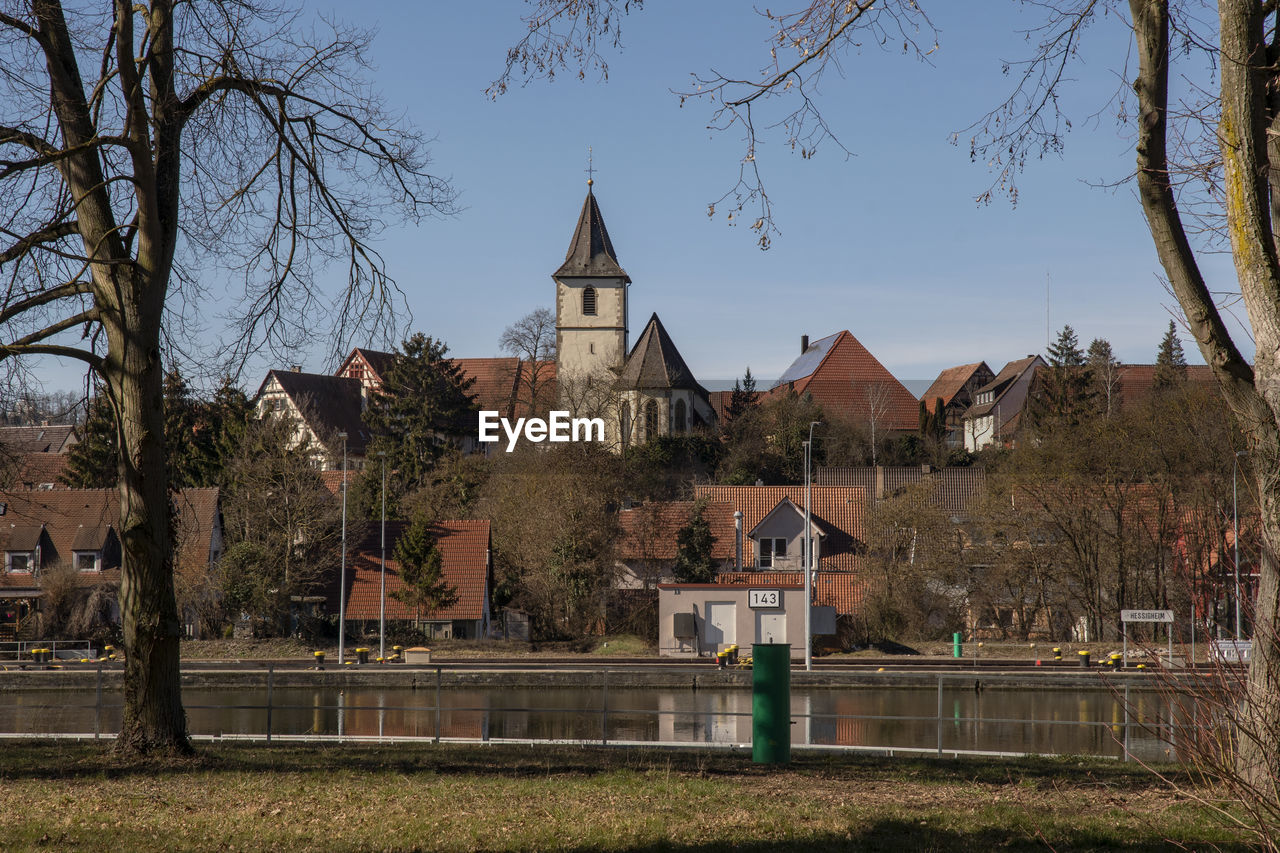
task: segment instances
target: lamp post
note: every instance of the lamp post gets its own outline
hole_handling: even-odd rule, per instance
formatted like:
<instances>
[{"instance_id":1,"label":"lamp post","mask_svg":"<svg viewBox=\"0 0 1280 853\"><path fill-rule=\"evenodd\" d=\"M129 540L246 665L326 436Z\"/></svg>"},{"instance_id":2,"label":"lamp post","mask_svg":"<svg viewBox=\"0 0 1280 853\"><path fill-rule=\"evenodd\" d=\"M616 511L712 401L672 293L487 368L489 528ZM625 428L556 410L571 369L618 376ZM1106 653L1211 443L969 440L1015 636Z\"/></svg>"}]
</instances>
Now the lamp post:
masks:
<instances>
[{"instance_id":1,"label":"lamp post","mask_svg":"<svg viewBox=\"0 0 1280 853\"><path fill-rule=\"evenodd\" d=\"M337 433L343 442L342 485L342 513L340 579L339 598L339 633L338 662L340 667L344 662L345 612L345 574L346 552L346 522L347 500L347 432Z\"/></svg>"},{"instance_id":2,"label":"lamp post","mask_svg":"<svg viewBox=\"0 0 1280 853\"><path fill-rule=\"evenodd\" d=\"M1238 459L1248 451L1239 451L1233 455L1233 518L1234 576L1235 598L1234 606L1235 638L1237 642L1241 640L1242 632L1241 607L1241 591L1239 561L1239 537L1237 487Z\"/></svg>"},{"instance_id":3,"label":"lamp post","mask_svg":"<svg viewBox=\"0 0 1280 853\"><path fill-rule=\"evenodd\" d=\"M386 574L385 567L386 535L386 480L385 451L378 451L381 462L382 470L381 514L381 543L380 566L381 579L380 586L380 641L379 658L385 661L385 638L386 616L385 610L386 598Z\"/></svg>"},{"instance_id":4,"label":"lamp post","mask_svg":"<svg viewBox=\"0 0 1280 853\"><path fill-rule=\"evenodd\" d=\"M809 440L804 442L805 454L805 546L803 558L804 578L805 578L804 591L805 606L804 613L805 639L805 671L812 671L811 613L812 609L812 577L813 557L811 525L811 458L814 427L822 422L810 422Z\"/></svg>"}]
</instances>

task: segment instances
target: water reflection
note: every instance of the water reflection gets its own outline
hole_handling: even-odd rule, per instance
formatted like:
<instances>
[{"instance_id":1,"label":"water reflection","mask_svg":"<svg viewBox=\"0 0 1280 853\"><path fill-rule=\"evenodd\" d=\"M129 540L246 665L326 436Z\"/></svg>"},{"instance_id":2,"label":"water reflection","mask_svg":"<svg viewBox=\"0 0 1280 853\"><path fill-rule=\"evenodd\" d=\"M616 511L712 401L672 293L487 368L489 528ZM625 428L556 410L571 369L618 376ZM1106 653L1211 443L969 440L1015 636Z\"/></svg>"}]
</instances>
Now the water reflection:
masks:
<instances>
[{"instance_id":1,"label":"water reflection","mask_svg":"<svg viewBox=\"0 0 1280 853\"><path fill-rule=\"evenodd\" d=\"M601 740L733 744L751 743L751 690L609 689L606 700L601 690L484 688L442 690L437 710L435 689L276 688L271 691L270 731L276 735L476 739ZM907 749L1123 755L1126 736L1132 753L1145 758L1175 757L1152 729L1168 731L1180 712L1186 720L1202 715L1179 711L1157 692L1133 690L1126 697L1107 690L964 689L945 687L876 687L806 690L792 689L793 743ZM93 695L55 691L9 692L0 706L0 731L36 734L113 732L120 728L120 695L104 692L102 708L95 708ZM267 731L267 689L184 690L190 729L196 735L260 735Z\"/></svg>"}]
</instances>

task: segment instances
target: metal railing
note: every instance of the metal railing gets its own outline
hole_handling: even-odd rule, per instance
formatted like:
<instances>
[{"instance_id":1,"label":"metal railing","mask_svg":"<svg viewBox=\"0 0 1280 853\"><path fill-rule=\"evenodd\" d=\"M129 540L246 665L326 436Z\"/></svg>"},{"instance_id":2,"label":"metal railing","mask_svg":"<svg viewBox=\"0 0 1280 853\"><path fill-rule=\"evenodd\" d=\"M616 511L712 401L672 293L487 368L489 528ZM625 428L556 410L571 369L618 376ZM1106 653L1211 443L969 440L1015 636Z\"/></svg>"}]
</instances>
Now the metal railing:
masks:
<instances>
[{"instance_id":1,"label":"metal railing","mask_svg":"<svg viewBox=\"0 0 1280 853\"><path fill-rule=\"evenodd\" d=\"M434 700L431 704L353 704L339 691L335 700L305 704L279 700L275 666L267 666L264 675L265 701L242 703L185 703L189 716L209 712L248 712L250 725L196 733L196 737L216 739L401 742L410 741L490 743L543 742L586 744L739 747L750 744L750 710L639 708L610 703L610 670L602 669L595 689L600 701L587 707L527 707L444 704L444 668L435 667ZM936 713L879 714L793 711L794 747L900 754L971 755L1107 755L1131 761L1135 746L1145 746L1145 753L1157 752L1190 734L1197 720L1178 722L1176 707L1154 716L1137 711L1128 686L1115 687L1114 696L1124 713L1113 710L1113 719L1047 719L984 714L978 702L973 713L960 713L959 697L973 694L974 677L936 673L921 682L934 681ZM57 731L53 705L37 715L43 731L9 732L0 736L111 738L115 733L105 721L118 719L122 707L113 691L104 688L104 666L98 664L93 704L75 701L85 694L68 695L55 709L71 716L77 711L92 711L93 731ZM1023 732L1023 745L1053 743L1056 732L1086 732L1100 749L1022 748L1014 750L982 748L982 732L995 726ZM565 719L570 735L533 737L494 736L495 723L523 714ZM876 726L880 732L911 729L911 743L863 742ZM642 720L642 726L659 735L640 740L626 735ZM1002 676L986 675L980 680L991 689L998 689ZM956 710L947 713L943 703L950 697ZM897 688L857 687L848 690L892 690ZM313 721L309 727L298 722L309 715ZM966 747L957 741L972 740Z\"/></svg>"},{"instance_id":2,"label":"metal railing","mask_svg":"<svg viewBox=\"0 0 1280 853\"><path fill-rule=\"evenodd\" d=\"M0 661L35 661L33 651L39 649L50 649L52 660L93 660L97 658L92 642L87 640L0 640Z\"/></svg>"}]
</instances>

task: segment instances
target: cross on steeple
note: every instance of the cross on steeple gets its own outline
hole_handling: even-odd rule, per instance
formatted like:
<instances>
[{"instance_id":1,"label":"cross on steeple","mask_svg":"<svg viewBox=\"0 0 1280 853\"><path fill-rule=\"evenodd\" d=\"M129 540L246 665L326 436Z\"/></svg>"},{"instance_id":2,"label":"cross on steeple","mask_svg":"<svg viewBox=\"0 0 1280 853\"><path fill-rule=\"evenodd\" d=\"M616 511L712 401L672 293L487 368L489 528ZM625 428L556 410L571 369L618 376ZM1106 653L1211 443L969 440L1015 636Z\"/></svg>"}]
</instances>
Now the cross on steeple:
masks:
<instances>
[{"instance_id":1,"label":"cross on steeple","mask_svg":"<svg viewBox=\"0 0 1280 853\"><path fill-rule=\"evenodd\" d=\"M593 165L593 158L592 149L589 145L588 154L588 168L585 170L588 175L588 187L592 187L594 182L593 177L594 172Z\"/></svg>"}]
</instances>

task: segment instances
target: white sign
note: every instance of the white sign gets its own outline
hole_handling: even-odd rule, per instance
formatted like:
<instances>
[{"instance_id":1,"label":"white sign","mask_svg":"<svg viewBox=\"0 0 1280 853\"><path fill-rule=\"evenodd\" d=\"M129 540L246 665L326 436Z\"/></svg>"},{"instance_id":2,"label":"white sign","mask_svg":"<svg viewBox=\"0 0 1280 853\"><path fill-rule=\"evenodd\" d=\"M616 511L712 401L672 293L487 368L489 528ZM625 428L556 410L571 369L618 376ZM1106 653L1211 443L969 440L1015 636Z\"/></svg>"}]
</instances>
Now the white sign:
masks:
<instances>
[{"instance_id":1,"label":"white sign","mask_svg":"<svg viewBox=\"0 0 1280 853\"><path fill-rule=\"evenodd\" d=\"M755 609L764 608L777 608L782 606L782 599L780 590L767 590L751 589L749 592L749 608Z\"/></svg>"},{"instance_id":2,"label":"white sign","mask_svg":"<svg viewBox=\"0 0 1280 853\"><path fill-rule=\"evenodd\" d=\"M1121 610L1122 622L1163 623L1174 623L1174 612L1170 610Z\"/></svg>"}]
</instances>

